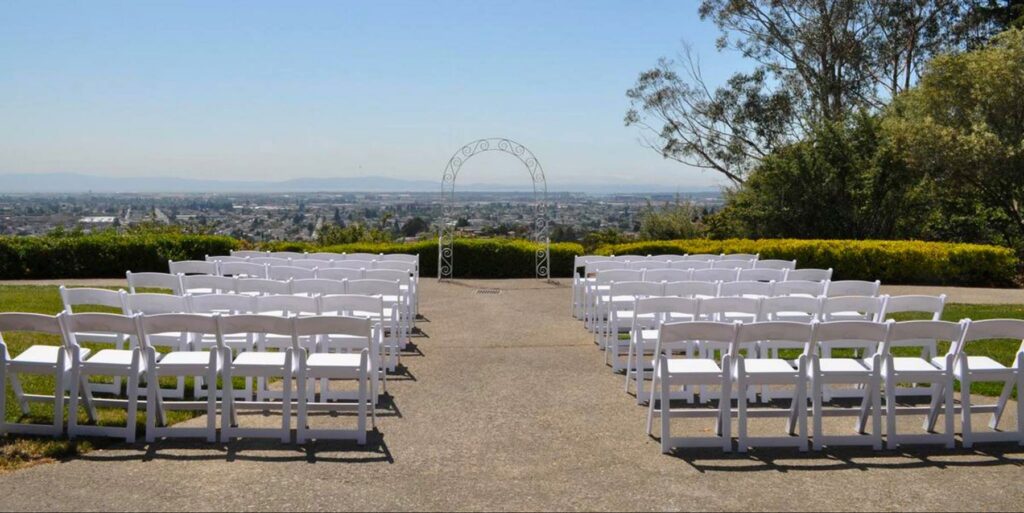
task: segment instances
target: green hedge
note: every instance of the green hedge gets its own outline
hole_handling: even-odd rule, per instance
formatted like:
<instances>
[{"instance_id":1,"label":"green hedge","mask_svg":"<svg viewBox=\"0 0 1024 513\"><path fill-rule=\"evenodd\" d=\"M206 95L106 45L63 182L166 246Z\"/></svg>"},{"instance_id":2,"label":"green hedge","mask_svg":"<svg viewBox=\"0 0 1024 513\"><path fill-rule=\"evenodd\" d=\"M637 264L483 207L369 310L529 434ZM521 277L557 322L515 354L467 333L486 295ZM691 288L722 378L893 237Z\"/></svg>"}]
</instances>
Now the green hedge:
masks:
<instances>
[{"instance_id":1,"label":"green hedge","mask_svg":"<svg viewBox=\"0 0 1024 513\"><path fill-rule=\"evenodd\" d=\"M834 279L878 279L887 284L954 285L965 286L1013 286L1017 274L1019 262L1014 252L1008 248L986 245L912 241L763 239L759 240L741 239L714 240L704 239L641 242L601 246L596 254L638 254L759 253L762 259L796 259L798 268L834 268Z\"/></svg>"},{"instance_id":2,"label":"green hedge","mask_svg":"<svg viewBox=\"0 0 1024 513\"><path fill-rule=\"evenodd\" d=\"M501 239L457 239L454 243L454 278L523 278L535 276L535 252L540 246L530 241ZM314 244L290 242L275 242L262 245L262 249L274 251L344 252L393 253L420 254L421 276L437 276L438 246L437 241L424 241L414 243L358 243L329 246L318 246ZM574 255L583 254L583 246L574 243L551 243L550 248L551 277L571 277Z\"/></svg>"},{"instance_id":3,"label":"green hedge","mask_svg":"<svg viewBox=\"0 0 1024 513\"><path fill-rule=\"evenodd\" d=\"M97 235L0 237L0 279L102 278L107 277L123 277L126 271L154 271L167 272L167 260L203 259L205 255L222 255L243 245L239 240L222 236L172 234L119 235L109 234Z\"/></svg>"}]
</instances>

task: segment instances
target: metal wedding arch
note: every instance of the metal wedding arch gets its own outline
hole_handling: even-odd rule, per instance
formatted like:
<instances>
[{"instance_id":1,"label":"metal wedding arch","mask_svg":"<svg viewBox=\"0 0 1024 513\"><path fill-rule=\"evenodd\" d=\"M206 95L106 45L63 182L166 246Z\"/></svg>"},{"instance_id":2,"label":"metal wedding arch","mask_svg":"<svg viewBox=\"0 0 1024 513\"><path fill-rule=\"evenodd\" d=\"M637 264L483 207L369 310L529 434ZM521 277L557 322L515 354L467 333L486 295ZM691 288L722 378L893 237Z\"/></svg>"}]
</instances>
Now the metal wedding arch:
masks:
<instances>
[{"instance_id":1,"label":"metal wedding arch","mask_svg":"<svg viewBox=\"0 0 1024 513\"><path fill-rule=\"evenodd\" d=\"M549 265L550 253L549 249L547 191L545 175L539 160L523 145L509 139L501 138L488 138L474 141L463 146L450 158L445 168L442 180L442 219L439 236L439 254L438 277L440 281L450 280L453 275L453 246L455 235L454 204L455 182L461 168L469 159L478 154L489 151L501 151L514 156L525 166L531 177L533 188L533 220L531 224L531 239L542 246L536 250L535 259L536 278L550 279Z\"/></svg>"}]
</instances>

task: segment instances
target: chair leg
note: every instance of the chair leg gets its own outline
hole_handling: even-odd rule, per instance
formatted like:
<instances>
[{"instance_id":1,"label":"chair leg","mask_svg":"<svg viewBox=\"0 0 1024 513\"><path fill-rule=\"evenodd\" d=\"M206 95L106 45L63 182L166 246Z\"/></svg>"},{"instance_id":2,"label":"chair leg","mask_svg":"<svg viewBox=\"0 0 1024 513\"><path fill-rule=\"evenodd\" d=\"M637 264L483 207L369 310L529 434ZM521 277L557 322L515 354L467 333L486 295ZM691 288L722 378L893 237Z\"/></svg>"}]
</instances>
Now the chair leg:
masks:
<instances>
[{"instance_id":1,"label":"chair leg","mask_svg":"<svg viewBox=\"0 0 1024 513\"><path fill-rule=\"evenodd\" d=\"M357 400L358 400L357 413L357 443L360 445L366 445L366 436L367 390L367 379L366 366L364 362L360 371ZM362 359L365 361L365 357Z\"/></svg>"},{"instance_id":2,"label":"chair leg","mask_svg":"<svg viewBox=\"0 0 1024 513\"><path fill-rule=\"evenodd\" d=\"M76 368L72 368L72 380L69 401L70 401L68 415L68 435L69 439L73 439L77 436L78 416L78 408L81 383L87 379L85 375L81 374Z\"/></svg>"},{"instance_id":3,"label":"chair leg","mask_svg":"<svg viewBox=\"0 0 1024 513\"><path fill-rule=\"evenodd\" d=\"M964 448L971 448L973 445L973 434L971 424L971 417L970 382L966 375L961 378L961 417L963 444Z\"/></svg>"},{"instance_id":4,"label":"chair leg","mask_svg":"<svg viewBox=\"0 0 1024 513\"><path fill-rule=\"evenodd\" d=\"M869 392L872 398L871 410L872 424L872 446L874 450L882 450L882 430L881 407L881 389L880 376L876 373L869 385L870 389Z\"/></svg>"},{"instance_id":5,"label":"chair leg","mask_svg":"<svg viewBox=\"0 0 1024 513\"><path fill-rule=\"evenodd\" d=\"M738 373L737 378L737 407L738 411L737 430L738 452L742 453L746 453L748 448L747 435L747 402L745 398L747 387L742 373ZM724 421L731 422L731 404L724 404L727 411L723 417Z\"/></svg>"},{"instance_id":6,"label":"chair leg","mask_svg":"<svg viewBox=\"0 0 1024 513\"><path fill-rule=\"evenodd\" d=\"M217 368L211 367L209 375L209 393L207 399L207 442L212 443L217 441L216 423L217 417L216 413L217 395ZM231 393L222 390L222 396Z\"/></svg>"},{"instance_id":7,"label":"chair leg","mask_svg":"<svg viewBox=\"0 0 1024 513\"><path fill-rule=\"evenodd\" d=\"M309 396L305 394L300 394L298 398L297 410L296 441L297 444L302 444L307 441L306 432L308 428L308 408ZM298 375L301 383L308 379L308 372L305 361L300 360Z\"/></svg>"},{"instance_id":8,"label":"chair leg","mask_svg":"<svg viewBox=\"0 0 1024 513\"><path fill-rule=\"evenodd\" d=\"M9 377L12 389L16 399L18 402L22 415L27 415L30 413L29 406L29 401L24 396L24 392L17 372L10 372Z\"/></svg>"},{"instance_id":9,"label":"chair leg","mask_svg":"<svg viewBox=\"0 0 1024 513\"><path fill-rule=\"evenodd\" d=\"M147 383L147 400L146 423L145 442L150 443L155 442L155 435L157 419L160 416L157 408L156 397L159 393L159 389L155 373L155 369L151 369L151 374L152 378Z\"/></svg>"},{"instance_id":10,"label":"chair leg","mask_svg":"<svg viewBox=\"0 0 1024 513\"><path fill-rule=\"evenodd\" d=\"M65 400L64 391L66 387L65 381L67 374L64 369L64 363L62 357L58 363L55 375L54 401L53 424L54 432L53 437L60 437L63 431L64 419L64 406ZM5 412L1 408L0 412Z\"/></svg>"},{"instance_id":11,"label":"chair leg","mask_svg":"<svg viewBox=\"0 0 1024 513\"><path fill-rule=\"evenodd\" d=\"M953 379L950 375L946 384L937 388L943 389L945 406L945 435L946 447L951 449L955 447L955 428L954 424L955 410L953 394ZM931 425L934 426L934 420Z\"/></svg>"},{"instance_id":12,"label":"chair leg","mask_svg":"<svg viewBox=\"0 0 1024 513\"><path fill-rule=\"evenodd\" d=\"M7 373L6 347L0 345L0 437L5 436L7 431L6 412Z\"/></svg>"},{"instance_id":13,"label":"chair leg","mask_svg":"<svg viewBox=\"0 0 1024 513\"><path fill-rule=\"evenodd\" d=\"M1005 406L1011 394L1016 382L1007 380L1004 384L1002 391L997 402L995 410L992 414L988 427L993 430L997 429L1003 413L1005 409Z\"/></svg>"},{"instance_id":14,"label":"chair leg","mask_svg":"<svg viewBox=\"0 0 1024 513\"><path fill-rule=\"evenodd\" d=\"M654 408L655 408L655 393L658 388L658 374L656 370L652 372L652 379L651 390L648 399L648 412L646 420L646 433L650 436L652 432Z\"/></svg>"},{"instance_id":15,"label":"chair leg","mask_svg":"<svg viewBox=\"0 0 1024 513\"><path fill-rule=\"evenodd\" d=\"M125 442L130 444L135 442L136 434L138 395L139 371L133 367L132 374L127 379L127 391L128 395L127 399L126 430Z\"/></svg>"},{"instance_id":16,"label":"chair leg","mask_svg":"<svg viewBox=\"0 0 1024 513\"><path fill-rule=\"evenodd\" d=\"M721 425L720 430L720 435L722 439L722 450L729 453L732 449L731 426L731 391L732 387L729 367L731 364L727 356L723 361L722 365L723 369L719 405L719 416ZM739 390L736 397L738 403L743 403L746 399L742 390Z\"/></svg>"},{"instance_id":17,"label":"chair leg","mask_svg":"<svg viewBox=\"0 0 1024 513\"><path fill-rule=\"evenodd\" d=\"M932 395L929 407L929 413L922 426L926 432L934 432L935 426L939 413L940 404L946 401L952 401L952 395L953 391L952 384L952 378L946 383L936 383L932 385Z\"/></svg>"},{"instance_id":18,"label":"chair leg","mask_svg":"<svg viewBox=\"0 0 1024 513\"><path fill-rule=\"evenodd\" d=\"M885 395L886 417L886 448L890 450L896 450L899 446L896 421L896 412L895 389L894 378L890 376L891 379L885 379L885 385L886 391Z\"/></svg>"},{"instance_id":19,"label":"chair leg","mask_svg":"<svg viewBox=\"0 0 1024 513\"><path fill-rule=\"evenodd\" d=\"M669 381L667 371L667 365L662 365L662 378L660 384L660 394L661 448L663 454L668 454L671 450L671 445L670 441L671 433L670 398Z\"/></svg>"},{"instance_id":20,"label":"chair leg","mask_svg":"<svg viewBox=\"0 0 1024 513\"><path fill-rule=\"evenodd\" d=\"M800 378L797 384L797 390L794 391L794 405L798 408L797 412L798 432L801 442L799 449L800 452L806 452L808 449L807 404L807 387L803 377L806 373L803 365L800 365Z\"/></svg>"},{"instance_id":21,"label":"chair leg","mask_svg":"<svg viewBox=\"0 0 1024 513\"><path fill-rule=\"evenodd\" d=\"M822 404L822 399L823 401L821 386L816 377L812 377L811 389L812 397L812 409L813 437L813 450L820 451L823 447Z\"/></svg>"},{"instance_id":22,"label":"chair leg","mask_svg":"<svg viewBox=\"0 0 1024 513\"><path fill-rule=\"evenodd\" d=\"M291 369L286 369L284 375L282 397L282 416L281 427L282 431L281 438L281 443L289 443L291 436L290 430L291 410L292 374ZM298 389L297 393L301 394L305 394L304 385L300 383L296 385Z\"/></svg>"},{"instance_id":23,"label":"chair leg","mask_svg":"<svg viewBox=\"0 0 1024 513\"><path fill-rule=\"evenodd\" d=\"M867 419L870 413L871 402L873 399L870 390L865 390L863 395L858 417L855 426L855 431L859 434L865 434L867 421Z\"/></svg>"}]
</instances>

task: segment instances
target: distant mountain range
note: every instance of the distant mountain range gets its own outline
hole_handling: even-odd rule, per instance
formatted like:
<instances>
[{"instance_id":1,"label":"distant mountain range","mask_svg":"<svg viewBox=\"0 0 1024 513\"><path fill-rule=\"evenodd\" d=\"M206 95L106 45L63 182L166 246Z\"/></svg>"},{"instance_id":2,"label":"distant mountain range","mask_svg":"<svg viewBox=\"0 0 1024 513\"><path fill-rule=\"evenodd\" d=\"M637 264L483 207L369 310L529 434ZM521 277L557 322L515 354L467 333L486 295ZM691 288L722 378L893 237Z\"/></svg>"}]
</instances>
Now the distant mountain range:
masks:
<instances>
[{"instance_id":1,"label":"distant mountain range","mask_svg":"<svg viewBox=\"0 0 1024 513\"><path fill-rule=\"evenodd\" d=\"M0 194L9 193L214 193L334 192L440 192L440 180L411 180L374 176L325 178L297 178L281 181L210 180L170 177L115 177L70 173L21 174L0 174ZM548 192L578 192L595 194L632 193L717 192L719 187L691 187L685 188L655 184L614 184L610 183L594 184L548 183ZM505 192L531 190L529 183L520 184L502 184L456 183L456 190Z\"/></svg>"}]
</instances>

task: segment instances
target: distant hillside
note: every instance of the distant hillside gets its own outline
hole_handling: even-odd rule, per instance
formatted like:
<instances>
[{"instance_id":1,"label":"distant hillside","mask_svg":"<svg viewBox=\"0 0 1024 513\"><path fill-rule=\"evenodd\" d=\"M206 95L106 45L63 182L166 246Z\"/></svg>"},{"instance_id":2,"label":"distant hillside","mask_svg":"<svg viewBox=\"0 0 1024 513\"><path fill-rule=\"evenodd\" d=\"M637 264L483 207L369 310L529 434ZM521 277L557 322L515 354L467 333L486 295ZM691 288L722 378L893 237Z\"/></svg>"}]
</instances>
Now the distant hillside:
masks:
<instances>
[{"instance_id":1,"label":"distant hillside","mask_svg":"<svg viewBox=\"0 0 1024 513\"><path fill-rule=\"evenodd\" d=\"M43 193L216 193L242 192L261 193L286 192L440 192L440 180L411 180L372 176L354 177L318 178L303 177L280 181L209 180L169 177L113 177L72 173L55 173L23 174L0 174L0 194ZM718 187L694 187L684 188L652 184L593 184L549 183L548 190L554 192L581 192L594 194L660 192L693 192L718 191ZM457 183L457 190L476 191L515 191L532 190L530 182L501 184Z\"/></svg>"}]
</instances>

